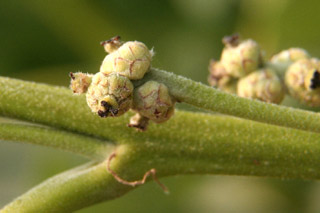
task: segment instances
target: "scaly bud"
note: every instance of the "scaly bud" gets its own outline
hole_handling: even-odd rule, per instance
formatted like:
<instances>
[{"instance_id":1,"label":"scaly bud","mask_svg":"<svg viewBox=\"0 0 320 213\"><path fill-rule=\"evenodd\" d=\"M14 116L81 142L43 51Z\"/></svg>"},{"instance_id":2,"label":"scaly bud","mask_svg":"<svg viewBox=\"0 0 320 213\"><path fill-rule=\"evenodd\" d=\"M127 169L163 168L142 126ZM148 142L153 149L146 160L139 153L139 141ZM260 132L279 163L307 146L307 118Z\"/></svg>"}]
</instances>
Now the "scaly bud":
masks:
<instances>
[{"instance_id":1,"label":"scaly bud","mask_svg":"<svg viewBox=\"0 0 320 213\"><path fill-rule=\"evenodd\" d=\"M171 97L169 93L168 89L164 84L153 81L149 81L144 84L136 89L134 93L133 109L139 112L143 116L157 123L163 122L169 119L173 115L174 111L174 107L175 101Z\"/></svg>"},{"instance_id":2,"label":"scaly bud","mask_svg":"<svg viewBox=\"0 0 320 213\"><path fill-rule=\"evenodd\" d=\"M303 59L299 60L291 65L288 69L285 76L285 82L291 96L310 106L320 106L320 72L319 74L320 68L320 60L312 58L314 59Z\"/></svg>"},{"instance_id":3,"label":"scaly bud","mask_svg":"<svg viewBox=\"0 0 320 213\"><path fill-rule=\"evenodd\" d=\"M267 102L272 103L279 103L284 99L285 91L283 85L280 79L272 69L266 68L267 69L258 70L239 80L237 88L237 94L241 97L256 99Z\"/></svg>"},{"instance_id":4,"label":"scaly bud","mask_svg":"<svg viewBox=\"0 0 320 213\"><path fill-rule=\"evenodd\" d=\"M132 99L133 85L129 79L116 73L111 74L107 76L99 72L93 76L92 81L87 93L87 102L89 106L93 112L98 113L99 116L103 117L112 116L112 117L121 115L127 111L128 111L132 103Z\"/></svg>"},{"instance_id":5,"label":"scaly bud","mask_svg":"<svg viewBox=\"0 0 320 213\"><path fill-rule=\"evenodd\" d=\"M214 87L218 88L226 92L231 93L236 93L237 81L238 80L234 78L229 75L226 71L224 67L219 61L211 60L209 66L209 71L210 73L208 79L209 84Z\"/></svg>"},{"instance_id":6,"label":"scaly bud","mask_svg":"<svg viewBox=\"0 0 320 213\"><path fill-rule=\"evenodd\" d=\"M123 44L120 48L110 54L106 56L100 68L100 72L101 72L107 75L114 72L127 77L132 80L141 79L144 75L149 69L151 60L153 54L151 50L150 52L144 43L136 41L130 41L132 42L127 42Z\"/></svg>"},{"instance_id":7,"label":"scaly bud","mask_svg":"<svg viewBox=\"0 0 320 213\"><path fill-rule=\"evenodd\" d=\"M285 78L285 82L291 96L310 106L320 106L320 87L319 89L320 83L319 75L320 67L320 60L313 58L311 59L302 59L292 64L287 70Z\"/></svg>"},{"instance_id":8,"label":"scaly bud","mask_svg":"<svg viewBox=\"0 0 320 213\"><path fill-rule=\"evenodd\" d=\"M81 94L86 92L91 82L91 80L93 75L81 73L81 72L74 73L70 72L71 81L70 86L71 90L76 94Z\"/></svg>"},{"instance_id":9,"label":"scaly bud","mask_svg":"<svg viewBox=\"0 0 320 213\"><path fill-rule=\"evenodd\" d=\"M223 50L222 53L220 62L224 67L227 73L231 76L237 78L242 77L250 73L258 68L261 62L261 58L260 49L259 45L254 41L249 39L241 42L238 41L237 39L229 39L231 43L226 43L226 46ZM223 39L227 42L229 40Z\"/></svg>"}]
</instances>

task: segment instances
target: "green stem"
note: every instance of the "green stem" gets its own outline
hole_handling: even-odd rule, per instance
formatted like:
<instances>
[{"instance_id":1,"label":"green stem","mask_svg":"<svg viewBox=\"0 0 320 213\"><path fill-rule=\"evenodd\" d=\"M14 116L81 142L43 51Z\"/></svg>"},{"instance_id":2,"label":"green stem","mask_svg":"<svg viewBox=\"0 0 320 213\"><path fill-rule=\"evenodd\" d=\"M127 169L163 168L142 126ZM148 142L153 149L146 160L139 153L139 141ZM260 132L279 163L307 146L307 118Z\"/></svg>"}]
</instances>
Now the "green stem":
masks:
<instances>
[{"instance_id":1,"label":"green stem","mask_svg":"<svg viewBox=\"0 0 320 213\"><path fill-rule=\"evenodd\" d=\"M19 212L23 213L42 212L73 212L84 207L106 200L113 199L129 191L133 187L129 187L116 182L114 178L107 172L105 163L94 164L96 163L91 163L55 176L47 180L16 199L1 210L1 213Z\"/></svg>"},{"instance_id":2,"label":"green stem","mask_svg":"<svg viewBox=\"0 0 320 213\"><path fill-rule=\"evenodd\" d=\"M266 176L282 178L320 179L320 134L280 127L229 117L199 113L178 112L172 120L165 124L151 127L148 131L137 135L129 145L121 145L116 148L117 157L111 162L111 167L123 178L127 180L139 180L146 171L152 168L156 168L158 177L182 174L213 174L259 176ZM128 192L132 187L118 183L106 170L106 161L76 171L59 175L48 180L26 193L3 209L4 212L70 212L103 201L113 199Z\"/></svg>"},{"instance_id":3,"label":"green stem","mask_svg":"<svg viewBox=\"0 0 320 213\"><path fill-rule=\"evenodd\" d=\"M21 142L40 145L45 146L56 148L67 151L82 155L89 158L98 159L103 159L109 154L108 150L112 150L114 146L103 141L99 139L88 137L51 128L35 126L24 125L20 124L6 123L0 122L0 141L8 141Z\"/></svg>"},{"instance_id":4,"label":"green stem","mask_svg":"<svg viewBox=\"0 0 320 213\"><path fill-rule=\"evenodd\" d=\"M104 119L92 113L85 100L85 95L74 95L70 89L63 87L59 87L7 78L0 77L0 115L13 118L21 119L71 131L84 133L91 136L100 137L108 141L118 142L117 136L123 136L123 138L131 138L126 136L130 133L124 122L129 119L130 114L126 114L118 118L112 118ZM131 130L131 134L135 132L132 128Z\"/></svg>"},{"instance_id":5,"label":"green stem","mask_svg":"<svg viewBox=\"0 0 320 213\"><path fill-rule=\"evenodd\" d=\"M134 180L141 178L146 171L153 167L157 169L159 176L183 174L201 174L205 173L218 174L267 176L289 178L320 179L320 134L249 121L225 116L177 111L174 117L162 124L151 124L146 132L139 132L125 126L132 112L118 118L102 119L91 113L86 104L85 96L76 96L68 89L4 78L0 78L0 114L7 116L44 124L74 132L80 132L88 135L105 139L118 144L116 148L117 156L112 163L112 167L123 179ZM112 176L107 172L105 162L101 162L81 169L75 170L53 178L33 189L7 206L4 210L14 212L55 211L59 212L76 210L104 200L112 199L125 193L132 188L116 182ZM279 106L237 97L164 71L152 69L143 81L150 80L155 80L165 83L169 87L172 94L179 100L209 110L279 125L317 132L320 131L320 119L316 113ZM100 153L100 145L95 146L89 140L97 140L93 138L87 138L85 143L91 144L87 152L84 144L78 143L77 136L55 130L35 129L43 127L29 127L23 132L22 128L10 126L6 124L0 132L4 132L2 137L13 140L15 132L19 136L16 140L22 140L40 144L47 144L81 154ZM45 131L49 131L52 137L57 137L52 141L45 140ZM64 138L69 136L71 145ZM138 81L136 85L144 82Z\"/></svg>"},{"instance_id":6,"label":"green stem","mask_svg":"<svg viewBox=\"0 0 320 213\"><path fill-rule=\"evenodd\" d=\"M243 118L261 122L304 130L316 132L320 132L320 117L318 113L311 112L273 104L265 103L257 100L253 100L239 97L235 95L229 94L183 77L153 68L141 81L136 82L137 86L148 80L154 80L166 84L169 88L172 95L177 98L178 101L187 103L198 107L204 109Z\"/></svg>"}]
</instances>

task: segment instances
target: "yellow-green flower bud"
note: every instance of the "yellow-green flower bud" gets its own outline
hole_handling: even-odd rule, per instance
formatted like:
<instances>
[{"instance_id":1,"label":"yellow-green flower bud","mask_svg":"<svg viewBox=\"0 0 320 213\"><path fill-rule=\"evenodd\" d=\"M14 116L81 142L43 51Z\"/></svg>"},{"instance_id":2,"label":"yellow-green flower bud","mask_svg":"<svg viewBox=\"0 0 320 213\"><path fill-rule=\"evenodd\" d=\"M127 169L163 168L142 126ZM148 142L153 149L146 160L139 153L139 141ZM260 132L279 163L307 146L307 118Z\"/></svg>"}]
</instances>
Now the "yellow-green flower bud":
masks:
<instances>
[{"instance_id":1,"label":"yellow-green flower bud","mask_svg":"<svg viewBox=\"0 0 320 213\"><path fill-rule=\"evenodd\" d=\"M144 43L136 41L125 42L119 49L106 56L100 68L100 72L108 75L115 72L119 74L127 77L133 80L141 79L144 75L149 69L151 62L152 56L153 54L151 50L150 52Z\"/></svg>"},{"instance_id":2,"label":"yellow-green flower bud","mask_svg":"<svg viewBox=\"0 0 320 213\"><path fill-rule=\"evenodd\" d=\"M208 79L209 84L214 87L218 88L226 92L231 93L236 93L237 81L238 80L234 78L229 75L226 71L223 65L218 61L211 60L209 66L209 71L210 73Z\"/></svg>"},{"instance_id":3,"label":"yellow-green flower bud","mask_svg":"<svg viewBox=\"0 0 320 213\"><path fill-rule=\"evenodd\" d=\"M134 93L133 109L139 112L142 116L146 117L155 122L159 123L163 122L167 120L173 115L174 111L174 107L175 101L171 97L169 93L168 88L164 84L153 81L149 81L144 84L136 89Z\"/></svg>"},{"instance_id":4,"label":"yellow-green flower bud","mask_svg":"<svg viewBox=\"0 0 320 213\"><path fill-rule=\"evenodd\" d=\"M272 57L271 60L272 63L281 64L290 64L296 61L301 59L305 59L310 58L310 57L307 51L301 48L289 48L291 49L284 50L277 54Z\"/></svg>"},{"instance_id":5,"label":"yellow-green flower bud","mask_svg":"<svg viewBox=\"0 0 320 213\"><path fill-rule=\"evenodd\" d=\"M116 36L108 40L104 41L100 43L104 48L107 53L111 53L115 51L123 44L120 39L120 36Z\"/></svg>"},{"instance_id":6,"label":"yellow-green flower bud","mask_svg":"<svg viewBox=\"0 0 320 213\"><path fill-rule=\"evenodd\" d=\"M227 73L231 76L238 78L245 76L258 68L261 62L261 58L260 49L259 45L253 40L249 39L241 42L238 44L237 42L233 41L232 45L228 45L223 49L220 62L224 67Z\"/></svg>"},{"instance_id":7,"label":"yellow-green flower bud","mask_svg":"<svg viewBox=\"0 0 320 213\"><path fill-rule=\"evenodd\" d=\"M87 93L87 102L89 106L93 112L98 113L99 116L104 117L110 116L114 117L115 116L119 116L129 110L132 104L132 99L133 85L129 79L116 73L111 74L107 76L99 72L93 76L92 81Z\"/></svg>"},{"instance_id":8,"label":"yellow-green flower bud","mask_svg":"<svg viewBox=\"0 0 320 213\"><path fill-rule=\"evenodd\" d=\"M256 99L266 102L273 103L279 103L283 100L285 93L284 87L280 78L276 75L275 71L269 68L265 68L267 69L258 70L239 80L237 88L237 94L241 97Z\"/></svg>"},{"instance_id":9,"label":"yellow-green flower bud","mask_svg":"<svg viewBox=\"0 0 320 213\"><path fill-rule=\"evenodd\" d=\"M285 82L289 92L291 96L310 106L320 106L320 79L319 75L320 67L320 61L317 59L301 59L291 65L288 69L285 76Z\"/></svg>"},{"instance_id":10,"label":"yellow-green flower bud","mask_svg":"<svg viewBox=\"0 0 320 213\"><path fill-rule=\"evenodd\" d=\"M70 86L71 90L76 94L81 94L86 92L91 82L92 78L93 75L81 73L81 72L74 73L70 72L71 81Z\"/></svg>"},{"instance_id":11,"label":"yellow-green flower bud","mask_svg":"<svg viewBox=\"0 0 320 213\"><path fill-rule=\"evenodd\" d=\"M129 122L128 127L133 127L140 131L145 131L147 128L149 122L149 118L147 118L143 116L139 113L135 113L137 114L135 115L134 116L130 118L130 124Z\"/></svg>"}]
</instances>

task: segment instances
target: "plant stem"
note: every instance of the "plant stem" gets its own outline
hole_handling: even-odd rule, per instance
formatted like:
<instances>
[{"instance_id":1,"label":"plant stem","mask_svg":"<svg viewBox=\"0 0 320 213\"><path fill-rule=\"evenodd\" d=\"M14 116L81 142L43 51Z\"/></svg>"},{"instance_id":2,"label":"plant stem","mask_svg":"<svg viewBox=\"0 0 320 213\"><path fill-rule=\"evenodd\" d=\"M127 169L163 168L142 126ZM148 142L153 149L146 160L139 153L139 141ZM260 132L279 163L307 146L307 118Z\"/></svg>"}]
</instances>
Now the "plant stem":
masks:
<instances>
[{"instance_id":1,"label":"plant stem","mask_svg":"<svg viewBox=\"0 0 320 213\"><path fill-rule=\"evenodd\" d=\"M163 124L155 124L151 123L146 132L139 132L125 126L132 112L118 118L112 118L102 119L90 112L83 95L79 96L72 95L72 92L65 88L27 82L5 78L0 78L0 114L7 116L35 122L70 131L75 134L35 126L24 128L11 124L0 125L1 138L11 140L21 140L33 143L52 146L93 157L100 155L104 145L95 138L88 138L74 133L81 133L111 141L116 145L117 156L112 162L111 167L125 180L136 180L141 178L145 172L151 168L156 168L158 176L164 176L182 174L204 174L249 175L287 178L320 179L320 134L316 133L281 127L225 116L201 113L177 111L175 116ZM2 210L15 212L54 211L58 212L73 211L95 203L114 198L127 192L131 187L118 183L107 171L105 161L59 175L45 182L14 201ZM156 80L166 84L177 99L201 108L259 121L316 132L320 131L320 119L316 113L279 106L237 97L164 71L152 69L145 77L144 81L135 81L136 86L147 80ZM51 133L52 139L47 138Z\"/></svg>"},{"instance_id":2,"label":"plant stem","mask_svg":"<svg viewBox=\"0 0 320 213\"><path fill-rule=\"evenodd\" d=\"M130 145L119 145L116 149L117 156L111 163L111 167L123 178L127 180L140 180L144 173L151 168L156 168L158 177L182 174L217 174L232 175L265 176L284 178L320 179L320 134L265 124L229 117L199 113L178 112L173 119L162 125L152 125L148 131L141 133L137 133ZM70 212L102 201L109 200L127 193L132 187L118 183L107 171L105 161L70 173L66 173L52 178L26 193L3 209L4 212L33 212L37 211L44 212Z\"/></svg>"},{"instance_id":3,"label":"plant stem","mask_svg":"<svg viewBox=\"0 0 320 213\"><path fill-rule=\"evenodd\" d=\"M265 103L260 101L238 97L238 96L222 92L222 91L202 84L180 76L153 68L142 80L135 82L136 87L149 80L154 80L163 83L169 87L170 92L178 101L187 103L198 107L204 109L212 111L252 120L282 126L316 132L320 132L320 117L318 113L311 112L273 104Z\"/></svg>"},{"instance_id":4,"label":"plant stem","mask_svg":"<svg viewBox=\"0 0 320 213\"><path fill-rule=\"evenodd\" d=\"M94 138L72 133L45 127L33 126L19 124L5 123L1 122L0 125L0 140L19 142L34 144L50 147L57 148L66 151L72 152L76 154L80 154L86 157L94 159L104 159L110 152L114 147L114 145L105 142L99 139Z\"/></svg>"}]
</instances>

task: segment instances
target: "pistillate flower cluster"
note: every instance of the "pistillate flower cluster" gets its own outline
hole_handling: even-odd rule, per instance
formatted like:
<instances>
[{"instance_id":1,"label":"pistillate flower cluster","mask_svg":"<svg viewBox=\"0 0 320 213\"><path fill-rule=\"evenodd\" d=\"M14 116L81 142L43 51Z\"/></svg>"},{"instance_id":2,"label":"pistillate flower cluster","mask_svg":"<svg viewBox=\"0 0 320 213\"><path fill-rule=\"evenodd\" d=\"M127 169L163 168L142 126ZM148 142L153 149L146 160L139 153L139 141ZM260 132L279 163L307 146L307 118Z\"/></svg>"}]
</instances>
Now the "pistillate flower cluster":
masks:
<instances>
[{"instance_id":1,"label":"pistillate flower cluster","mask_svg":"<svg viewBox=\"0 0 320 213\"><path fill-rule=\"evenodd\" d=\"M211 85L227 92L236 94L241 97L250 98L272 103L281 103L286 93L287 94L305 104L312 106L320 106L320 61L315 58L311 58L309 54L304 49L298 48L292 48L282 51L274 56L268 61L264 61L262 55L259 45L253 40L247 40L241 41L238 35L223 37L224 48L221 55L220 61L211 61L209 67L210 74L208 80Z\"/></svg>"},{"instance_id":2,"label":"pistillate flower cluster","mask_svg":"<svg viewBox=\"0 0 320 213\"><path fill-rule=\"evenodd\" d=\"M166 121L173 115L175 101L171 96L166 85L153 81L149 81L140 86L135 88L132 82L134 80L142 79L149 70L151 63L153 52L148 49L144 43L136 41L121 42L119 36L101 43L108 54L103 61L99 72L93 75L81 73L70 73L71 79L71 88L73 92L77 94L86 93L86 99L88 105L92 111L101 117L117 117L132 109L137 112L136 116L132 117L128 126L137 128L140 130L145 130L149 120L159 123Z\"/></svg>"}]
</instances>

